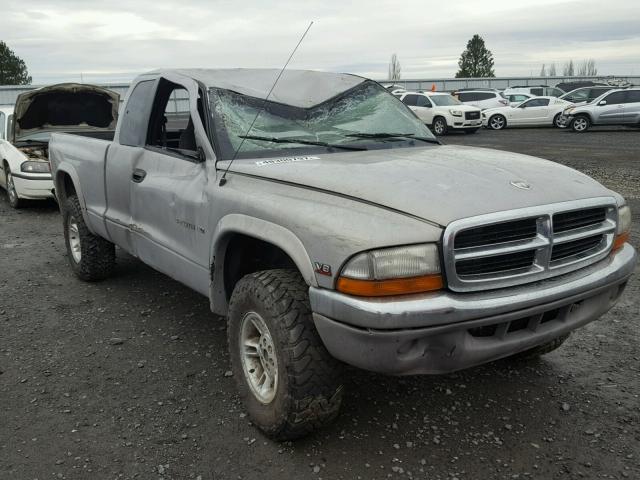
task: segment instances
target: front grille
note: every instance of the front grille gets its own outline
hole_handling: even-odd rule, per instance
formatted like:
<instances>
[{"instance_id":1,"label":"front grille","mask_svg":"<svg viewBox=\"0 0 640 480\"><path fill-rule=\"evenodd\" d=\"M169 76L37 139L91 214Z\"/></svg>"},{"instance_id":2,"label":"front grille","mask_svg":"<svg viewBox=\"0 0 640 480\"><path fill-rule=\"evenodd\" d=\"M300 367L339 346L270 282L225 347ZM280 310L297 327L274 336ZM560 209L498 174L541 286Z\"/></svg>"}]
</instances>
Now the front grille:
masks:
<instances>
[{"instance_id":1,"label":"front grille","mask_svg":"<svg viewBox=\"0 0 640 480\"><path fill-rule=\"evenodd\" d=\"M605 257L612 246L617 220L617 209L612 199L605 198L529 208L459 220L452 223L445 232L443 245L446 271L449 287L455 291L471 291L506 287L540 280L572 271L589 265Z\"/></svg>"},{"instance_id":2,"label":"front grille","mask_svg":"<svg viewBox=\"0 0 640 480\"><path fill-rule=\"evenodd\" d=\"M535 217L519 220L478 227L465 230L457 234L455 240L455 249L461 249L480 246L533 238L537 233L537 221Z\"/></svg>"},{"instance_id":3,"label":"front grille","mask_svg":"<svg viewBox=\"0 0 640 480\"><path fill-rule=\"evenodd\" d=\"M598 235L590 237L584 238L573 241L554 245L552 249L551 262L555 262L570 257L588 252L597 247L602 243L603 235Z\"/></svg>"},{"instance_id":4,"label":"front grille","mask_svg":"<svg viewBox=\"0 0 640 480\"><path fill-rule=\"evenodd\" d=\"M554 233L558 233L593 225L598 224L604 221L606 217L606 208L593 208L595 209L580 210L578 211L564 212L553 216L553 229Z\"/></svg>"},{"instance_id":5,"label":"front grille","mask_svg":"<svg viewBox=\"0 0 640 480\"><path fill-rule=\"evenodd\" d=\"M476 111L472 111L468 112L465 112L465 119L468 120L475 120L480 118L480 112Z\"/></svg>"},{"instance_id":6,"label":"front grille","mask_svg":"<svg viewBox=\"0 0 640 480\"><path fill-rule=\"evenodd\" d=\"M519 252L503 255L491 256L468 260L464 260L456 263L456 268L459 276L480 275L492 273L506 272L530 267L534 261L535 255L535 250Z\"/></svg>"}]
</instances>

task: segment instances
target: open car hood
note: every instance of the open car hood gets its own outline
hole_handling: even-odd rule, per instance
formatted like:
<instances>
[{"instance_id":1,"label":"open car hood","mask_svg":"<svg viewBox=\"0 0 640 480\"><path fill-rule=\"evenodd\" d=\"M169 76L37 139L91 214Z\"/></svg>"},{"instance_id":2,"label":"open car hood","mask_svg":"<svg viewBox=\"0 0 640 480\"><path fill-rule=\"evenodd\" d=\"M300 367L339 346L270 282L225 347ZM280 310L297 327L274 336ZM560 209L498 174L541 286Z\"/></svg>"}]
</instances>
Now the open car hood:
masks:
<instances>
[{"instance_id":1,"label":"open car hood","mask_svg":"<svg viewBox=\"0 0 640 480\"><path fill-rule=\"evenodd\" d=\"M104 88L92 85L68 83L44 87L24 93L18 96L15 106L13 135L12 139L14 143L24 140L36 133L108 130L114 130L117 122L119 103L119 94Z\"/></svg>"}]
</instances>

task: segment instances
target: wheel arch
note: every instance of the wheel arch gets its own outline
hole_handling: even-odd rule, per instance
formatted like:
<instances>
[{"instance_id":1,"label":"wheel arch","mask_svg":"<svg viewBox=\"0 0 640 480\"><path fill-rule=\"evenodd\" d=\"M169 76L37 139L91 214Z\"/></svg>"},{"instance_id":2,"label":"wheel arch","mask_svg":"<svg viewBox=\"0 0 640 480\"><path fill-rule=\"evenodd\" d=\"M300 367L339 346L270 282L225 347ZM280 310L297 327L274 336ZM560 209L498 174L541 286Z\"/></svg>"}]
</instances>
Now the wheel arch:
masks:
<instances>
[{"instance_id":1,"label":"wheel arch","mask_svg":"<svg viewBox=\"0 0 640 480\"><path fill-rule=\"evenodd\" d=\"M296 268L309 286L318 286L311 261L303 244L294 233L282 226L260 219L241 214L231 214L224 217L218 224L213 236L210 257L211 278L209 291L211 310L218 315L226 315L230 296L237 281L244 275L265 269L278 268Z\"/></svg>"},{"instance_id":2,"label":"wheel arch","mask_svg":"<svg viewBox=\"0 0 640 480\"><path fill-rule=\"evenodd\" d=\"M72 168L60 167L56 169L53 181L54 181L55 194L60 207L61 209L67 198L75 194L78 198L80 204L83 217L85 224L89 225L87 212L81 185L77 173Z\"/></svg>"}]
</instances>

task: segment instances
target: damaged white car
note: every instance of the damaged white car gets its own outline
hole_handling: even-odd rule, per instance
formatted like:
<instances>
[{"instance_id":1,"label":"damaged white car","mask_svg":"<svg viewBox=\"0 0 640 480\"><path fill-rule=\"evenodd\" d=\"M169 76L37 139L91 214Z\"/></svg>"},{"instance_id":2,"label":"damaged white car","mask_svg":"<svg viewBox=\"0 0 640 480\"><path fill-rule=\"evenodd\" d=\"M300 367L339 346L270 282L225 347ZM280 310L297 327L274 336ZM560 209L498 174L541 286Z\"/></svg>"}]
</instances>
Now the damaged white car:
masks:
<instances>
[{"instance_id":1,"label":"damaged white car","mask_svg":"<svg viewBox=\"0 0 640 480\"><path fill-rule=\"evenodd\" d=\"M14 208L19 208L24 205L24 200L41 200L55 197L50 165L48 159L48 144L51 133L56 132L76 133L88 136L99 137L115 129L119 104L119 94L101 87L89 85L66 83L41 88L21 94L17 99L12 121L9 121L10 111L5 110L4 138L0 138L0 186L6 190L10 205Z\"/></svg>"}]
</instances>

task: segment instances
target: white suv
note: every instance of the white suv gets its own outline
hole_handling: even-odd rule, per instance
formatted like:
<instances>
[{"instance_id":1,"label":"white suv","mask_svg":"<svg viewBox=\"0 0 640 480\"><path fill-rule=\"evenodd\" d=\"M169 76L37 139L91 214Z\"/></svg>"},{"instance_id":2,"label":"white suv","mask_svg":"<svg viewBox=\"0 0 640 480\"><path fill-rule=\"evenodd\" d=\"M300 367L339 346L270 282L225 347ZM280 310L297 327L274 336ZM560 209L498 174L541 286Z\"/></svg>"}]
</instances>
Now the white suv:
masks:
<instances>
[{"instance_id":1,"label":"white suv","mask_svg":"<svg viewBox=\"0 0 640 480\"><path fill-rule=\"evenodd\" d=\"M481 112L479 108L463 104L454 97L447 93L425 92L427 93L415 92L403 92L395 95L416 114L417 117L430 127L433 132L437 135L444 135L451 129L457 129L465 131L467 133L475 133L481 126Z\"/></svg>"},{"instance_id":2,"label":"white suv","mask_svg":"<svg viewBox=\"0 0 640 480\"><path fill-rule=\"evenodd\" d=\"M489 108L495 108L509 105L509 102L506 98L503 93L497 90L492 90L488 89L468 90L460 90L453 94L458 98L458 100L462 103L476 107L482 110Z\"/></svg>"}]
</instances>

